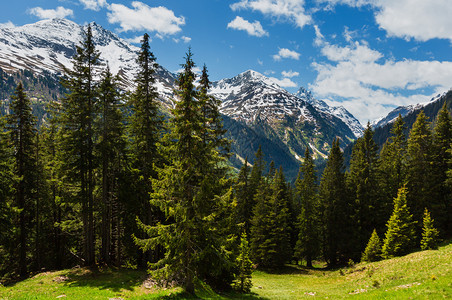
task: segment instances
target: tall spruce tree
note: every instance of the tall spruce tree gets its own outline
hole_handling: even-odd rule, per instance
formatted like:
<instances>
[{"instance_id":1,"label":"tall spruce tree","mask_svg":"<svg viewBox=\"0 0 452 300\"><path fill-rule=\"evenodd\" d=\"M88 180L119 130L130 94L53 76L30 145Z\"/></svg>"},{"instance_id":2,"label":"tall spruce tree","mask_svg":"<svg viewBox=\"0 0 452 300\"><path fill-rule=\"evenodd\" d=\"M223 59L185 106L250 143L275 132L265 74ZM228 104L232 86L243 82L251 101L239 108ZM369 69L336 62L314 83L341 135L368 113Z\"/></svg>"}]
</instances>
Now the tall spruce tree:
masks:
<instances>
[{"instance_id":1,"label":"tall spruce tree","mask_svg":"<svg viewBox=\"0 0 452 300\"><path fill-rule=\"evenodd\" d=\"M83 227L83 253L84 263L88 266L95 265L95 246L94 207L95 171L96 167L94 155L94 123L96 112L97 91L95 78L99 64L99 53L95 47L91 26L89 25L83 33L83 40L76 48L76 52L72 61L73 65L72 70L65 69L65 76L62 83L69 92L62 100L61 119L63 134L64 160L66 164L67 176L73 184L77 200L82 206L81 210Z\"/></svg>"},{"instance_id":2,"label":"tall spruce tree","mask_svg":"<svg viewBox=\"0 0 452 300\"><path fill-rule=\"evenodd\" d=\"M14 257L17 245L14 241L14 233L15 229L14 222L14 202L13 194L15 177L14 179L14 168L13 153L10 141L9 134L7 130L5 117L0 117L0 232L3 232L0 236L0 255L3 259L0 262L0 278L2 278L13 269L12 264L17 261Z\"/></svg>"},{"instance_id":3,"label":"tall spruce tree","mask_svg":"<svg viewBox=\"0 0 452 300\"><path fill-rule=\"evenodd\" d=\"M320 251L319 228L320 224L318 219L319 211L317 178L315 172L315 165L308 147L306 147L304 160L299 172L296 182L296 188L301 200L301 210L298 216L298 239L295 248L295 257L300 260L305 259L307 267L312 267L312 260L316 258Z\"/></svg>"},{"instance_id":4,"label":"tall spruce tree","mask_svg":"<svg viewBox=\"0 0 452 300\"><path fill-rule=\"evenodd\" d=\"M119 204L118 178L121 172L125 150L125 143L122 112L120 108L121 104L121 99L117 79L111 73L108 67L103 73L99 86L98 117L96 121L96 130L98 133L98 138L96 146L101 168L101 192L102 201L101 256L102 263L110 264L118 255L116 250L119 242L117 238L112 237L112 232L119 224L118 216L119 212L116 208Z\"/></svg>"},{"instance_id":5,"label":"tall spruce tree","mask_svg":"<svg viewBox=\"0 0 452 300\"><path fill-rule=\"evenodd\" d=\"M249 168L247 159L246 159L240 170L237 179L236 183L234 187L235 195L236 208L234 213L235 215L235 223L242 227L247 236L250 236L250 231L252 215L252 211L254 206L254 196L250 190Z\"/></svg>"},{"instance_id":6,"label":"tall spruce tree","mask_svg":"<svg viewBox=\"0 0 452 300\"><path fill-rule=\"evenodd\" d=\"M11 144L14 150L14 171L16 180L15 185L15 205L20 211L17 225L18 229L17 246L18 244L18 272L21 277L25 277L28 272L28 264L27 255L29 252L29 247L31 231L31 222L35 205L36 173L36 158L35 154L36 148L36 131L35 127L36 121L32 114L31 103L24 91L21 81L17 87L11 103L11 112L8 116L8 126L11 136Z\"/></svg>"},{"instance_id":7,"label":"tall spruce tree","mask_svg":"<svg viewBox=\"0 0 452 300\"><path fill-rule=\"evenodd\" d=\"M407 156L407 188L409 192L407 196L408 206L418 224L417 229L418 236L420 236L420 222L422 218L423 211L426 206L430 210L432 206L431 201L435 195L434 188L433 160L433 143L432 134L424 112L421 110L411 130L408 141Z\"/></svg>"},{"instance_id":8,"label":"tall spruce tree","mask_svg":"<svg viewBox=\"0 0 452 300\"><path fill-rule=\"evenodd\" d=\"M383 214L384 212L385 219L389 219L392 211L393 205L392 199L396 197L399 189L405 183L406 177L406 160L407 142L405 132L405 123L401 115L399 114L390 131L391 136L389 138L384 144L380 153L379 164L379 184L381 196L380 198Z\"/></svg>"},{"instance_id":9,"label":"tall spruce tree","mask_svg":"<svg viewBox=\"0 0 452 300\"><path fill-rule=\"evenodd\" d=\"M343 155L339 145L339 138L333 142L328 159L327 164L322 176L319 189L320 206L322 218L322 248L324 257L330 267L337 264L340 259L347 259L353 246L350 238L352 233L352 227L350 223L350 218L352 214L350 202L345 183L345 169Z\"/></svg>"},{"instance_id":10,"label":"tall spruce tree","mask_svg":"<svg viewBox=\"0 0 452 300\"><path fill-rule=\"evenodd\" d=\"M218 194L219 186L222 182L224 168L217 149L206 147L203 137L205 120L202 111L198 92L195 86L194 64L190 49L185 58L185 62L182 66L183 70L178 76L176 93L179 100L172 112L174 116L170 138L173 142L169 150L171 163L162 168L158 168L158 179L152 180L154 191L151 195L151 203L159 207L165 213L167 222L158 224L154 226L143 226L150 238L146 239L136 239L136 243L145 250L162 245L166 251L164 257L151 265L152 272L157 278L176 279L183 283L185 290L189 293L194 293L194 281L196 277L206 280L210 278L232 282L232 262L224 248L226 236L222 229L225 208L229 205L227 201L230 197L222 197ZM212 136L208 139L215 139L219 137Z\"/></svg>"},{"instance_id":11,"label":"tall spruce tree","mask_svg":"<svg viewBox=\"0 0 452 300\"><path fill-rule=\"evenodd\" d=\"M357 238L356 242L358 243L356 251L358 256L363 251L372 232L375 227L382 232L384 229L387 218L382 211L381 202L379 198L380 194L378 186L378 147L373 138L374 133L369 122L363 134L356 142L353 148L350 164L350 171L347 177L347 183L352 195L354 202L353 206L354 212L355 234Z\"/></svg>"},{"instance_id":12,"label":"tall spruce tree","mask_svg":"<svg viewBox=\"0 0 452 300\"><path fill-rule=\"evenodd\" d=\"M134 198L133 205L126 206L131 210L127 215L131 217L128 222L132 227L130 230L142 238L146 237L142 233L138 232L134 225L135 216L138 216L141 221L145 224L153 224L160 220L156 209L150 206L149 199L149 194L152 190L151 178L156 178L156 172L153 166L161 164L162 159L157 147L163 128L163 118L159 112L159 106L157 89L155 86L155 77L158 66L154 55L151 51L149 43L149 34L144 34L137 60L138 67L138 72L135 79L136 88L129 101L129 107L131 112L128 129L131 141L130 146L130 152L134 177ZM144 253L138 252L138 265L143 268L146 267L146 262L157 259L157 257L152 258L152 253L148 251Z\"/></svg>"},{"instance_id":13,"label":"tall spruce tree","mask_svg":"<svg viewBox=\"0 0 452 300\"><path fill-rule=\"evenodd\" d=\"M382 252L382 257L386 259L407 254L407 253L414 248L416 235L414 226L417 221L413 221L413 216L409 211L407 204L407 194L408 192L406 187L400 187L397 198L394 198L394 207L393 212L387 224L387 230L383 241Z\"/></svg>"},{"instance_id":14,"label":"tall spruce tree","mask_svg":"<svg viewBox=\"0 0 452 300\"><path fill-rule=\"evenodd\" d=\"M449 169L449 163L452 158L451 146L452 142L452 119L445 102L441 110L439 111L433 133L433 155L434 197L430 199L430 211L438 223L438 228L444 236L448 236L452 235L452 228L448 228L452 222L451 197L451 191L450 187L447 183L447 173Z\"/></svg>"}]
</instances>

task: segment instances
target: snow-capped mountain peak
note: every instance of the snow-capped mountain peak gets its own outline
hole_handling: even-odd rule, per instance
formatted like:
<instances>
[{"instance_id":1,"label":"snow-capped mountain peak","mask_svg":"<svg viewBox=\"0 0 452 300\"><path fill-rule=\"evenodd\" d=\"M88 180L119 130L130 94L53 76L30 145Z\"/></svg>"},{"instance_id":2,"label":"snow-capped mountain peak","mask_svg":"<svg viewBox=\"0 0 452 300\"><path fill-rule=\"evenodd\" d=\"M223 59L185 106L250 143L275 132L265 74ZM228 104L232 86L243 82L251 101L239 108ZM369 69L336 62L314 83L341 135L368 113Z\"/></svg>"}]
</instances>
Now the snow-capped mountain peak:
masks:
<instances>
[{"instance_id":1,"label":"snow-capped mountain peak","mask_svg":"<svg viewBox=\"0 0 452 300\"><path fill-rule=\"evenodd\" d=\"M356 118L342 106L333 107L328 105L325 101L317 99L312 96L311 92L302 87L301 87L295 95L299 98L309 103L321 111L335 116L342 120L352 131L355 137L359 137L363 134L364 128Z\"/></svg>"},{"instance_id":2,"label":"snow-capped mountain peak","mask_svg":"<svg viewBox=\"0 0 452 300\"><path fill-rule=\"evenodd\" d=\"M440 100L444 95L445 97L446 91L445 93L436 95L437 96L432 97L429 101L411 105L404 106L400 106L396 108L390 112L385 116L374 121L371 124L373 128L382 127L388 124L395 122L395 121L400 114L403 118L404 117L413 112L417 110L423 109L426 106L430 104Z\"/></svg>"},{"instance_id":3,"label":"snow-capped mountain peak","mask_svg":"<svg viewBox=\"0 0 452 300\"><path fill-rule=\"evenodd\" d=\"M0 28L0 66L3 70L13 72L22 69L27 69L36 73L49 72L55 74L63 74L63 67L72 68L72 59L88 25L83 26L66 19L52 19L40 21L36 23L13 28ZM100 59L103 66L108 64L112 73L120 73L124 86L131 89L134 85L133 79L137 71L136 59L139 48L130 44L113 33L92 21L91 26L94 44L101 54ZM169 104L172 93L175 76L160 66L157 72L157 80L156 85L161 98Z\"/></svg>"}]
</instances>

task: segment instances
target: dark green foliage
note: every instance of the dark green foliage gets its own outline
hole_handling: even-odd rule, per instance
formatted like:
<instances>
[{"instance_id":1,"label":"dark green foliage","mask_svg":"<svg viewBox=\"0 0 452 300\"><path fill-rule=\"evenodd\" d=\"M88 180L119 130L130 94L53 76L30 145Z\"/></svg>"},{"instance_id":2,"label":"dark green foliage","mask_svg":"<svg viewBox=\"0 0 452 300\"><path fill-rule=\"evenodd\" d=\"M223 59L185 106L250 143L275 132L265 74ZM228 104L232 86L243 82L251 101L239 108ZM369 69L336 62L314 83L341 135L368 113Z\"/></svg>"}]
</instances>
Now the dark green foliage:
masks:
<instances>
[{"instance_id":1,"label":"dark green foliage","mask_svg":"<svg viewBox=\"0 0 452 300\"><path fill-rule=\"evenodd\" d=\"M438 225L438 229L442 232L443 236L447 236L452 234L452 228L448 229L452 221L451 214L451 191L450 187L447 183L447 173L450 168L449 164L452 159L451 147L452 141L452 119L445 103L438 114L433 132L433 159L432 157L433 168L432 175L434 176L433 185L433 195L435 196L430 199L429 208Z\"/></svg>"},{"instance_id":2,"label":"dark green foliage","mask_svg":"<svg viewBox=\"0 0 452 300\"><path fill-rule=\"evenodd\" d=\"M408 205L414 216L414 220L419 221L417 231L420 236L420 222L425 207L431 208L431 201L435 195L433 187L434 187L433 160L433 141L432 134L425 115L421 110L410 132L407 150L407 189L410 191L407 197Z\"/></svg>"},{"instance_id":3,"label":"dark green foliage","mask_svg":"<svg viewBox=\"0 0 452 300\"><path fill-rule=\"evenodd\" d=\"M15 254L17 250L17 245L14 241L15 228L13 225L18 212L14 210L15 203L14 194L14 184L16 180L14 170L13 150L10 143L10 136L8 131L6 131L6 120L4 117L0 117L0 233L0 259L0 283L4 276L8 276L8 274L17 270L17 269L14 265L16 261Z\"/></svg>"},{"instance_id":4,"label":"dark green foliage","mask_svg":"<svg viewBox=\"0 0 452 300\"><path fill-rule=\"evenodd\" d=\"M380 230L384 230L384 226L387 218L383 211L379 197L380 195L378 187L378 147L373 139L373 131L369 122L362 137L357 140L353 149L350 165L350 171L347 177L347 184L351 192L351 197L355 198L353 206L354 210L353 216L356 239L358 249L357 253L361 253L366 245L368 238L375 226Z\"/></svg>"},{"instance_id":5,"label":"dark green foliage","mask_svg":"<svg viewBox=\"0 0 452 300\"><path fill-rule=\"evenodd\" d=\"M18 248L18 272L22 278L28 274L28 264L27 257L30 235L30 222L33 218L33 208L37 199L36 190L37 186L36 179L38 175L36 171L36 158L35 154L36 148L35 140L36 136L35 123L35 119L32 114L30 101L24 92L22 84L20 82L16 89L16 94L12 97L11 108L11 113L8 117L8 126L11 136L11 145L14 150L14 174L17 179L14 183L15 193L15 202L14 206L19 210L18 224L16 224L18 229L18 236L15 237Z\"/></svg>"},{"instance_id":6,"label":"dark green foliage","mask_svg":"<svg viewBox=\"0 0 452 300\"><path fill-rule=\"evenodd\" d=\"M289 193L282 169L273 174L269 173L267 180L262 180L255 197L257 203L253 211L252 225L251 230L251 250L253 261L261 267L268 268L278 268L283 266L291 257L291 234L293 230L291 220L291 201Z\"/></svg>"},{"instance_id":7,"label":"dark green foliage","mask_svg":"<svg viewBox=\"0 0 452 300\"><path fill-rule=\"evenodd\" d=\"M351 206L345 183L344 162L342 152L339 146L339 141L337 138L333 143L325 170L324 170L319 189L322 229L321 227L322 247L323 255L329 266L333 266L337 264L339 260L346 260L348 255L351 253L350 249L353 245L348 244L351 242L350 237L352 233L352 225L350 220L351 212Z\"/></svg>"},{"instance_id":8,"label":"dark green foliage","mask_svg":"<svg viewBox=\"0 0 452 300\"><path fill-rule=\"evenodd\" d=\"M90 25L88 27L81 44L77 46L76 53L73 59L73 70L67 70L62 84L70 91L62 101L60 120L62 127L63 150L66 175L72 184L72 188L76 201L81 204L81 209L83 228L83 251L84 263L89 266L95 265L95 239L94 216L94 197L95 181L94 174L96 167L94 156L94 124L96 113L97 90L94 78L96 74L96 68L99 64L99 54L95 47Z\"/></svg>"},{"instance_id":9,"label":"dark green foliage","mask_svg":"<svg viewBox=\"0 0 452 300\"><path fill-rule=\"evenodd\" d=\"M232 270L233 262L225 248L228 235L224 230L225 226L224 221L230 221L227 217L230 196L225 194L224 177L227 171L222 164L224 160L216 148L206 143L204 126L205 120L201 107L202 102L198 98L199 94L195 86L194 64L191 51L186 54L186 60L178 79L178 88L176 92L179 99L173 112L173 126L168 138L172 143L168 150L170 163L162 168L157 168L158 174L157 179L152 180L154 191L151 195L151 203L161 209L165 213L166 221L155 226L142 226L150 237L149 239L136 239L136 243L144 250L155 249L159 246L163 246L165 252L164 257L151 265L151 272L156 278L168 280L176 280L182 283L187 292L194 293L194 279L198 277L215 285L230 284L232 280ZM220 138L213 133L208 139L214 141Z\"/></svg>"},{"instance_id":10,"label":"dark green foliage","mask_svg":"<svg viewBox=\"0 0 452 300\"><path fill-rule=\"evenodd\" d=\"M392 201L397 195L398 189L403 186L406 176L406 159L407 143L405 133L405 124L403 119L399 114L390 131L391 135L386 143L384 144L380 153L379 166L379 183L380 189L382 210L387 220L392 212Z\"/></svg>"},{"instance_id":11,"label":"dark green foliage","mask_svg":"<svg viewBox=\"0 0 452 300\"><path fill-rule=\"evenodd\" d=\"M159 111L159 105L157 89L154 85L155 81L156 71L158 67L154 54L150 51L149 36L144 34L137 60L139 68L135 80L136 84L136 88L134 92L130 97L128 105L131 112L128 129L130 142L130 158L132 169L131 175L133 176L132 185L132 196L127 205L128 210L126 215L128 227L128 231L133 233L142 239L146 236L135 226L134 222L136 215L145 224L149 225L154 224L160 220L160 215L157 208L151 207L149 201L149 195L152 191L151 178L156 178L157 175L154 166L161 166L162 158L160 153L157 149L163 129L163 118ZM148 251L144 253L138 253L137 261L140 268L147 268L147 262L156 259L155 254Z\"/></svg>"},{"instance_id":12,"label":"dark green foliage","mask_svg":"<svg viewBox=\"0 0 452 300\"><path fill-rule=\"evenodd\" d=\"M252 210L254 206L254 195L251 189L250 185L249 170L248 161L246 160L239 172L237 180L234 189L236 207L235 210L235 222L239 227L243 228L243 232L245 232L249 237L250 231L251 222L252 214Z\"/></svg>"},{"instance_id":13,"label":"dark green foliage","mask_svg":"<svg viewBox=\"0 0 452 300\"><path fill-rule=\"evenodd\" d=\"M374 229L365 249L363 253L362 254L361 261L372 262L377 261L381 259L382 245L381 241L378 235L376 230Z\"/></svg>"},{"instance_id":14,"label":"dark green foliage","mask_svg":"<svg viewBox=\"0 0 452 300\"><path fill-rule=\"evenodd\" d=\"M305 259L306 261L307 267L312 267L312 260L318 256L320 248L320 242L319 237L320 231L318 193L317 178L315 173L314 164L311 154L308 147L306 147L304 162L300 168L300 171L296 183L296 190L300 197L301 205L301 210L298 216L298 239L294 250L296 259L300 260Z\"/></svg>"},{"instance_id":15,"label":"dark green foliage","mask_svg":"<svg viewBox=\"0 0 452 300\"><path fill-rule=\"evenodd\" d=\"M240 239L239 254L236 259L236 264L237 272L233 283L233 287L237 290L247 293L250 292L252 285L251 276L252 278L253 265L250 259L250 250L248 241L246 233L243 233Z\"/></svg>"},{"instance_id":16,"label":"dark green foliage","mask_svg":"<svg viewBox=\"0 0 452 300\"><path fill-rule=\"evenodd\" d=\"M432 249L434 250L438 248L438 238L439 234L438 230L434 227L434 221L431 217L430 212L426 209L425 208L423 220L422 237L420 245L422 250L428 250Z\"/></svg>"},{"instance_id":17,"label":"dark green foliage","mask_svg":"<svg viewBox=\"0 0 452 300\"><path fill-rule=\"evenodd\" d=\"M400 187L397 198L394 198L394 207L393 212L387 224L387 229L383 243L382 250L382 257L386 259L407 254L413 249L415 242L415 221L413 221L413 216L409 211L407 204L407 194L408 192L406 187Z\"/></svg>"},{"instance_id":18,"label":"dark green foliage","mask_svg":"<svg viewBox=\"0 0 452 300\"><path fill-rule=\"evenodd\" d=\"M96 146L96 153L99 158L99 163L101 170L101 174L102 222L101 237L102 241L100 258L102 262L108 264L115 262L119 267L119 256L121 224L119 213L120 207L119 190L120 184L118 181L123 168L124 163L126 142L124 135L123 115L120 109L121 105L121 99L117 80L110 72L108 67L103 73L99 87L98 114L96 122L96 131L98 136Z\"/></svg>"}]
</instances>

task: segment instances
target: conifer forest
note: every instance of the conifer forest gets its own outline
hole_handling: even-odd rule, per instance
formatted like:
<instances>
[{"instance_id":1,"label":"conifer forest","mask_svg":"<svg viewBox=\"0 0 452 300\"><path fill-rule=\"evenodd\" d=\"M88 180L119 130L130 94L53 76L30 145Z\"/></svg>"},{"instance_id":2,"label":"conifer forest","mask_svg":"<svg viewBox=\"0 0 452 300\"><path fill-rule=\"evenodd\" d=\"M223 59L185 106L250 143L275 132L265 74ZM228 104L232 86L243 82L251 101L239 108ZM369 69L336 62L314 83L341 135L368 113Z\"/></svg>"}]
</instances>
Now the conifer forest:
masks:
<instances>
[{"instance_id":1,"label":"conifer forest","mask_svg":"<svg viewBox=\"0 0 452 300\"><path fill-rule=\"evenodd\" d=\"M230 164L230 141L226 139L219 108L220 102L208 93L211 84L205 64L199 76L195 71L196 65L190 47L185 55L177 81L175 105L169 112L161 108L155 83L156 59L150 47L148 34L143 36L137 62L139 70L134 79L135 87L132 91L124 91L118 76L100 63L89 26L72 60L72 68L66 69L61 81L65 93L47 106L48 118L39 124L32 112L31 103L21 83L17 84L8 114L0 119L0 283L22 279L42 271L69 268L77 265L91 267L104 266L147 269L151 277L162 284L176 283L189 293L194 293L196 280L200 280L219 290L233 288L247 293L251 287L251 275L254 269L275 270L289 263L313 267L313 261L322 261L332 268L354 261L376 261L404 255L419 249L435 249L440 241L452 237L452 118L445 104L431 124L422 111L409 131L401 115L393 124L389 138L380 148L375 141L370 123L353 145L349 166L346 166L340 138L334 141L322 172L316 166L311 149L307 148L301 161L298 176L292 183L286 180L282 167L265 163L265 149L261 148L236 171Z\"/></svg>"}]
</instances>

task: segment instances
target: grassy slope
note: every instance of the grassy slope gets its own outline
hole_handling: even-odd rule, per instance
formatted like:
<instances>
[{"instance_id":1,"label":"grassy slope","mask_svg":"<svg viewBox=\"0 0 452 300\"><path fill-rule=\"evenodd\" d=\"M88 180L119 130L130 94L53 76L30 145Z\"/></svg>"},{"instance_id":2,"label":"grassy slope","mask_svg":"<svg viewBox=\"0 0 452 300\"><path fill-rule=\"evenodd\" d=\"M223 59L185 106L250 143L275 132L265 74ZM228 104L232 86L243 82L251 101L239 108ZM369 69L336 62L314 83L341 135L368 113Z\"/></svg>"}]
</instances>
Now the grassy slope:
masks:
<instances>
[{"instance_id":1,"label":"grassy slope","mask_svg":"<svg viewBox=\"0 0 452 300\"><path fill-rule=\"evenodd\" d=\"M440 299L452 297L452 244L440 247L439 251L426 251L413 253L404 257L368 264L359 264L354 267L332 271L317 269L310 270L293 268L282 274L271 274L258 271L253 274L253 295L244 295L240 298L253 299L295 299L316 297L333 299L349 297L371 299ZM111 298L136 299L156 299L160 298L175 299L183 299L187 297L178 289L146 289L142 284L146 273L132 270L92 272L85 269L74 269L55 272L41 273L31 278L8 287L0 287L0 299L55 299L59 296L66 295L57 299L107 299ZM206 286L199 285L196 299L216 299L239 298L237 294L218 295Z\"/></svg>"}]
</instances>

